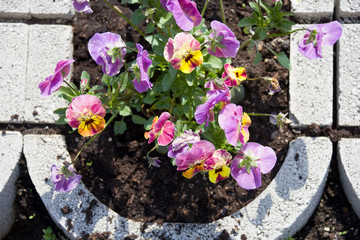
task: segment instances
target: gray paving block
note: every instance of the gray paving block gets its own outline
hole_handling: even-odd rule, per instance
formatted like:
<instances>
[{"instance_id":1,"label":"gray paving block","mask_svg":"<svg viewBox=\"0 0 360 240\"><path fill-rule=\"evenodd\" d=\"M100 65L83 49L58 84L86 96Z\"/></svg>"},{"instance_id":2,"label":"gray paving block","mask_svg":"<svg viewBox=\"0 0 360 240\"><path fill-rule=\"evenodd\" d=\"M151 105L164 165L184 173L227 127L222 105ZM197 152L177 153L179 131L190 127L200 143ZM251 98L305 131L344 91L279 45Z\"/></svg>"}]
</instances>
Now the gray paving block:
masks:
<instances>
[{"instance_id":1,"label":"gray paving block","mask_svg":"<svg viewBox=\"0 0 360 240\"><path fill-rule=\"evenodd\" d=\"M0 0L0 17L3 18L29 18L30 16L30 0Z\"/></svg>"},{"instance_id":2,"label":"gray paving block","mask_svg":"<svg viewBox=\"0 0 360 240\"><path fill-rule=\"evenodd\" d=\"M339 64L339 125L344 126L356 126L360 125L360 67L360 50L358 47L358 43L360 43L358 36L360 35L360 24L343 24L343 35L340 39Z\"/></svg>"},{"instance_id":3,"label":"gray paving block","mask_svg":"<svg viewBox=\"0 0 360 240\"><path fill-rule=\"evenodd\" d=\"M358 17L360 14L360 1L358 0L339 0L340 16L341 17Z\"/></svg>"},{"instance_id":4,"label":"gray paving block","mask_svg":"<svg viewBox=\"0 0 360 240\"><path fill-rule=\"evenodd\" d=\"M360 180L359 176L360 172L359 158L360 154L360 139L342 139L339 143L339 149L338 164L341 184L342 184L344 191L356 214L360 217Z\"/></svg>"},{"instance_id":5,"label":"gray paving block","mask_svg":"<svg viewBox=\"0 0 360 240\"><path fill-rule=\"evenodd\" d=\"M25 105L25 97L24 93L25 91L27 58L28 42L28 27L26 24L16 23L0 23L0 34L1 38L0 45L0 52L2 57L0 59L0 87L1 91L0 98L2 105L0 113L0 122L19 122L24 121L24 117L25 113L24 109Z\"/></svg>"},{"instance_id":6,"label":"gray paving block","mask_svg":"<svg viewBox=\"0 0 360 240\"><path fill-rule=\"evenodd\" d=\"M30 0L30 13L32 17L44 19L54 18L71 19L74 17L75 12L70 0Z\"/></svg>"},{"instance_id":7,"label":"gray paving block","mask_svg":"<svg viewBox=\"0 0 360 240\"><path fill-rule=\"evenodd\" d=\"M22 151L23 144L22 138L22 134L19 132L14 132L8 131L0 135L0 167L1 171L0 182L0 211L1 215L0 222L0 239L2 239L10 230L15 220L15 210L13 205L16 195L17 190L16 189L15 182L18 178L19 174L18 160L19 161Z\"/></svg>"},{"instance_id":8,"label":"gray paving block","mask_svg":"<svg viewBox=\"0 0 360 240\"><path fill-rule=\"evenodd\" d=\"M66 102L62 99L58 98L54 93L49 97L41 97L38 84L48 76L52 75L58 61L72 58L73 49L72 40L73 35L71 26L59 25L29 25L29 52L27 70L27 77L25 97L25 121L30 122L51 123L55 123L58 118L58 116L52 112L58 108L67 107ZM66 79L68 81L71 77L71 73Z\"/></svg>"},{"instance_id":9,"label":"gray paving block","mask_svg":"<svg viewBox=\"0 0 360 240\"><path fill-rule=\"evenodd\" d=\"M299 17L304 20L310 20L314 21L326 18L331 19L333 14L335 4L335 0L301 0L301 3L298 4L294 3L291 4L291 10L294 14L294 15Z\"/></svg>"},{"instance_id":10,"label":"gray paving block","mask_svg":"<svg viewBox=\"0 0 360 240\"><path fill-rule=\"evenodd\" d=\"M306 32L301 31L291 35L290 44L290 60L292 68L289 78L289 94L290 98L289 103L290 112L289 116L292 121L294 126L302 127L314 123L324 126L325 125L331 125L333 120L333 47L324 46L322 49L323 58L311 60L302 55L298 51L298 44ZM292 29L306 28L311 25L296 25Z\"/></svg>"},{"instance_id":11,"label":"gray paving block","mask_svg":"<svg viewBox=\"0 0 360 240\"><path fill-rule=\"evenodd\" d=\"M307 221L316 207L321 197L324 188L332 154L332 144L328 138L322 137L317 138L301 137L290 143L289 151L279 172L269 186L252 202L234 214L213 222L204 224L166 223L162 224L148 223L145 229L142 228L143 223L124 218L102 204L80 183L75 190L69 193L60 193L53 191L53 187L50 181L50 168L52 164L61 165L65 160L70 161L69 155L66 149L64 137L59 135L25 135L24 140L24 154L27 161L30 176L50 215L71 240L85 234L110 232L109 238L118 239L124 239L128 236L136 236L136 239L158 239L162 238L178 240L189 239L207 240L217 238L224 231L230 234L230 239L240 239L242 235L248 239L283 239L296 233ZM92 217L89 221L86 217L86 211L90 206L92 211ZM62 214L61 209L66 206L73 210L67 214ZM69 231L69 222L72 226Z\"/></svg>"}]
</instances>

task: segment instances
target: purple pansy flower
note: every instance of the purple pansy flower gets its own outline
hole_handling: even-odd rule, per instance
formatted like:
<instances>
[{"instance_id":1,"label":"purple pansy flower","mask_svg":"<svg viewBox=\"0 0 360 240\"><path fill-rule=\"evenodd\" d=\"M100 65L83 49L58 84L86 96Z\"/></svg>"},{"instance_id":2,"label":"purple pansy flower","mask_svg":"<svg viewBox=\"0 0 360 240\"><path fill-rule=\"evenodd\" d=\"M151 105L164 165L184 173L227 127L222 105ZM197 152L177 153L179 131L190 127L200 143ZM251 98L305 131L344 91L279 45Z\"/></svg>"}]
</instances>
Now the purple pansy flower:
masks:
<instances>
[{"instance_id":1,"label":"purple pansy flower","mask_svg":"<svg viewBox=\"0 0 360 240\"><path fill-rule=\"evenodd\" d=\"M261 144L250 142L244 145L238 153L240 154L235 156L231 164L231 171L232 177L236 180L240 187L247 189L253 189L257 188L261 186L261 173L265 174L271 171L275 164L277 159L276 155L273 149L261 145Z\"/></svg>"},{"instance_id":2,"label":"purple pansy flower","mask_svg":"<svg viewBox=\"0 0 360 240\"><path fill-rule=\"evenodd\" d=\"M140 72L140 77L137 72L135 72L136 76L133 80L133 83L136 90L141 93L146 91L150 88L151 89L153 85L150 81L149 78L149 74L148 76L147 71L152 62L153 61L147 57L149 56L147 51L143 49L142 45L138 44L136 44L136 46L138 50L137 59L136 59Z\"/></svg>"},{"instance_id":3,"label":"purple pansy flower","mask_svg":"<svg viewBox=\"0 0 360 240\"><path fill-rule=\"evenodd\" d=\"M224 24L216 20L215 20L211 22L211 27L214 31L209 36L212 41L208 50L209 53L217 57L223 57L225 58L230 57L235 58L237 54L238 50L240 46L240 42L238 41L231 30Z\"/></svg>"},{"instance_id":4,"label":"purple pansy flower","mask_svg":"<svg viewBox=\"0 0 360 240\"><path fill-rule=\"evenodd\" d=\"M41 94L44 97L49 96L54 92L60 89L63 82L63 78L68 76L68 75L70 71L70 67L71 63L75 62L75 60L71 59L67 60L62 60L57 63L54 74L49 76L43 81L39 83L38 87L40 88Z\"/></svg>"},{"instance_id":5,"label":"purple pansy flower","mask_svg":"<svg viewBox=\"0 0 360 240\"><path fill-rule=\"evenodd\" d=\"M342 33L342 28L341 24L337 21L331 21L333 22L323 24L319 24L312 26L308 28L309 32L306 33L303 38L299 43L298 48L299 53L305 56L310 59L316 59L322 57L322 52L321 47L322 45L327 46L331 46L341 37Z\"/></svg>"},{"instance_id":6,"label":"purple pansy flower","mask_svg":"<svg viewBox=\"0 0 360 240\"><path fill-rule=\"evenodd\" d=\"M126 46L120 35L114 33L108 32L103 33L97 33L89 40L88 45L88 49L91 56L97 64L102 66L102 70L106 75L113 76L119 73L124 61L123 59L126 53Z\"/></svg>"},{"instance_id":7,"label":"purple pansy flower","mask_svg":"<svg viewBox=\"0 0 360 240\"><path fill-rule=\"evenodd\" d=\"M186 0L161 0L161 3L166 10L172 13L177 24L182 30L187 31L191 31L194 26L198 26L201 22L202 17L198 10L197 11L196 3L192 1Z\"/></svg>"},{"instance_id":8,"label":"purple pansy flower","mask_svg":"<svg viewBox=\"0 0 360 240\"><path fill-rule=\"evenodd\" d=\"M243 113L242 107L234 104L229 104L223 108L219 115L218 120L220 127L224 130L227 141L232 145L236 147L239 141L242 145L247 142L249 138L249 131L248 129L251 123L250 117L245 113Z\"/></svg>"},{"instance_id":9,"label":"purple pansy flower","mask_svg":"<svg viewBox=\"0 0 360 240\"><path fill-rule=\"evenodd\" d=\"M89 1L90 0L72 0L73 6L76 11L81 12L87 13L91 13L93 12L90 6Z\"/></svg>"},{"instance_id":10,"label":"purple pansy flower","mask_svg":"<svg viewBox=\"0 0 360 240\"><path fill-rule=\"evenodd\" d=\"M69 192L73 190L79 184L82 176L75 173L75 168L71 165L61 167L55 166L57 165L52 165L51 170L51 178L52 182L55 186L55 191L62 192Z\"/></svg>"},{"instance_id":11,"label":"purple pansy flower","mask_svg":"<svg viewBox=\"0 0 360 240\"><path fill-rule=\"evenodd\" d=\"M208 94L206 95L211 97L203 104L197 106L195 113L195 118L196 122L200 125L206 122L204 126L208 126L209 121L213 121L214 119L214 114L212 109L213 109L215 105L221 101L225 101L224 102L228 101L228 95L229 89L225 90L211 90L208 92L212 91L211 95Z\"/></svg>"},{"instance_id":12,"label":"purple pansy flower","mask_svg":"<svg viewBox=\"0 0 360 240\"><path fill-rule=\"evenodd\" d=\"M183 134L182 134L178 137L174 139L172 143L168 146L168 157L172 158L176 158L177 155L189 149L189 144L193 144L196 142L200 141L200 137L199 134L195 133L194 132L185 130Z\"/></svg>"}]
</instances>

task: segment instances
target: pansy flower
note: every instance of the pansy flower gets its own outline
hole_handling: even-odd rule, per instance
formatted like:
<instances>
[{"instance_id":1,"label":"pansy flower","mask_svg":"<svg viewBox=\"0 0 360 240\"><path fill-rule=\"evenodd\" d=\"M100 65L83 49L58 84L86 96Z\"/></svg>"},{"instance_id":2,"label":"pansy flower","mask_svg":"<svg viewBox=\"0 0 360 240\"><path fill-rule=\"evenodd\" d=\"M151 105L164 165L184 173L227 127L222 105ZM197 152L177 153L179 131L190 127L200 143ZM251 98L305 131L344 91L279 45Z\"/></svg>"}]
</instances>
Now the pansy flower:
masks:
<instances>
[{"instance_id":1,"label":"pansy flower","mask_svg":"<svg viewBox=\"0 0 360 240\"><path fill-rule=\"evenodd\" d=\"M161 0L160 2L166 10L172 13L175 20L177 24L181 29L185 31L188 31L192 30L194 26L198 26L201 22L202 17L197 8L195 2L187 0Z\"/></svg>"},{"instance_id":2,"label":"pansy flower","mask_svg":"<svg viewBox=\"0 0 360 240\"><path fill-rule=\"evenodd\" d=\"M200 137L199 134L194 132L185 130L179 137L175 138L173 142L168 146L168 157L172 158L176 158L177 155L189 149L190 148L189 144L193 144L196 142L200 141Z\"/></svg>"},{"instance_id":3,"label":"pansy flower","mask_svg":"<svg viewBox=\"0 0 360 240\"><path fill-rule=\"evenodd\" d=\"M230 57L235 58L239 49L240 45L240 43L236 38L231 30L224 24L216 20L215 20L211 22L212 33L209 36L211 40L210 48L209 46L208 51L211 55L213 55L217 57L222 57L226 58Z\"/></svg>"},{"instance_id":4,"label":"pansy flower","mask_svg":"<svg viewBox=\"0 0 360 240\"><path fill-rule=\"evenodd\" d=\"M269 147L265 147L260 144L252 142L249 142L244 145L239 152L239 154L235 156L231 164L231 171L232 177L236 180L240 187L247 189L253 189L257 188L261 186L261 173L265 174L271 171L275 164L277 158L274 150Z\"/></svg>"},{"instance_id":5,"label":"pansy flower","mask_svg":"<svg viewBox=\"0 0 360 240\"><path fill-rule=\"evenodd\" d=\"M62 60L57 63L54 74L49 76L43 81L39 83L38 87L39 87L41 92L41 96L45 97L49 96L54 92L60 89L64 78L67 77L70 72L70 67L71 63L75 62L75 60L71 59L67 60Z\"/></svg>"},{"instance_id":6,"label":"pansy flower","mask_svg":"<svg viewBox=\"0 0 360 240\"><path fill-rule=\"evenodd\" d=\"M342 33L342 28L341 24L337 21L333 21L329 23L319 24L315 25L308 28L309 31L304 35L303 39L299 42L298 49L299 53L310 59L316 59L322 57L322 52L321 47L322 45L326 46L330 46L334 45L337 40L341 37Z\"/></svg>"},{"instance_id":7,"label":"pansy flower","mask_svg":"<svg viewBox=\"0 0 360 240\"><path fill-rule=\"evenodd\" d=\"M186 151L181 153L176 156L175 163L177 166L177 170L180 171L184 171L183 176L189 179L193 177L196 173L204 171L204 163L207 159L211 157L215 151L215 149L214 145L210 142L205 140L201 140L193 144L191 148Z\"/></svg>"},{"instance_id":8,"label":"pansy flower","mask_svg":"<svg viewBox=\"0 0 360 240\"><path fill-rule=\"evenodd\" d=\"M225 179L229 177L230 173L230 169L228 166L232 159L232 157L230 153L225 150L221 149L219 149L215 151L213 155L204 162L204 170L209 171L209 179L212 183L216 183Z\"/></svg>"},{"instance_id":9,"label":"pansy flower","mask_svg":"<svg viewBox=\"0 0 360 240\"><path fill-rule=\"evenodd\" d=\"M218 120L220 127L224 130L227 141L232 145L236 147L239 141L242 145L247 142L249 138L249 131L248 129L251 123L250 117L245 113L243 113L242 107L234 104L229 104L223 108L219 115Z\"/></svg>"},{"instance_id":10,"label":"pansy flower","mask_svg":"<svg viewBox=\"0 0 360 240\"><path fill-rule=\"evenodd\" d=\"M75 10L79 12L90 13L92 13L93 12L90 6L89 1L90 0L72 0L72 3Z\"/></svg>"},{"instance_id":11,"label":"pansy flower","mask_svg":"<svg viewBox=\"0 0 360 240\"><path fill-rule=\"evenodd\" d=\"M227 86L231 87L239 85L239 83L245 80L246 80L247 76L245 68L241 67L234 68L234 67L229 64L225 64L224 67L225 70L222 75L222 78L224 82Z\"/></svg>"},{"instance_id":12,"label":"pansy flower","mask_svg":"<svg viewBox=\"0 0 360 240\"><path fill-rule=\"evenodd\" d=\"M136 61L140 72L140 75L136 70L135 73L136 77L133 79L133 83L136 90L140 93L147 91L149 88L151 89L153 85L150 81L149 76L147 73L147 71L152 62L153 61L147 57L149 56L147 51L143 49L142 45L138 44L136 44L136 46L139 52L138 52Z\"/></svg>"},{"instance_id":13,"label":"pansy flower","mask_svg":"<svg viewBox=\"0 0 360 240\"><path fill-rule=\"evenodd\" d=\"M126 46L120 35L114 33L108 32L103 33L97 33L89 40L88 45L88 49L91 56L97 64L102 66L102 70L106 75L113 76L119 73L124 61L123 59L126 53Z\"/></svg>"},{"instance_id":14,"label":"pansy flower","mask_svg":"<svg viewBox=\"0 0 360 240\"><path fill-rule=\"evenodd\" d=\"M102 131L105 126L105 122L104 117L106 114L104 107L102 107L100 99L95 96L86 94L87 95L81 95L77 97L73 98L73 99L66 111L66 117L68 120L69 125L73 128L78 128L79 134L85 137L92 136Z\"/></svg>"},{"instance_id":15,"label":"pansy flower","mask_svg":"<svg viewBox=\"0 0 360 240\"><path fill-rule=\"evenodd\" d=\"M212 90L208 91L207 95L208 99L205 103L198 105L195 112L195 118L196 122L200 125L204 123L205 121L205 126L208 126L209 121L214 121L214 113L212 109L213 109L216 104L222 101L223 102L228 102L229 100L229 89L225 90Z\"/></svg>"},{"instance_id":16,"label":"pansy flower","mask_svg":"<svg viewBox=\"0 0 360 240\"><path fill-rule=\"evenodd\" d=\"M62 166L64 167L59 167L55 165L52 165L51 170L51 178L52 182L55 186L54 190L60 192L69 192L75 189L78 184L79 184L82 176L75 173L75 169L72 165Z\"/></svg>"},{"instance_id":17,"label":"pansy flower","mask_svg":"<svg viewBox=\"0 0 360 240\"><path fill-rule=\"evenodd\" d=\"M166 60L170 62L173 68L181 71L184 73L190 73L198 66L203 62L203 56L201 52L201 45L190 33L186 33L182 32L177 34L174 39L169 38L168 42L165 47L164 52L164 56Z\"/></svg>"},{"instance_id":18,"label":"pansy flower","mask_svg":"<svg viewBox=\"0 0 360 240\"><path fill-rule=\"evenodd\" d=\"M164 112L158 117L156 116L153 120L152 126L150 131L145 133L144 135L146 139L150 139L148 141L149 144L155 140L157 137L158 139L158 144L161 146L165 146L167 145L173 140L175 128L174 123L168 120L170 118L170 114L168 112Z\"/></svg>"}]
</instances>

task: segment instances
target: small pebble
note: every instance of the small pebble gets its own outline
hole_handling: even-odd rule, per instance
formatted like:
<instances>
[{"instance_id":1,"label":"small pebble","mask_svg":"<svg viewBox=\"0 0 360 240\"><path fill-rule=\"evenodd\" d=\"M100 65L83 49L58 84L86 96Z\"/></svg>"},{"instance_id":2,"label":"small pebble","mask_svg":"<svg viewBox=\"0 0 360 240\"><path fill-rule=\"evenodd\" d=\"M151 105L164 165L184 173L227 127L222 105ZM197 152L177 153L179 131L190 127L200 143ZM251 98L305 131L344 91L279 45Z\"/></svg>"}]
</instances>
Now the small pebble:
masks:
<instances>
[{"instance_id":1,"label":"small pebble","mask_svg":"<svg viewBox=\"0 0 360 240\"><path fill-rule=\"evenodd\" d=\"M189 183L188 185L189 189L194 189L194 184L193 183Z\"/></svg>"},{"instance_id":2,"label":"small pebble","mask_svg":"<svg viewBox=\"0 0 360 240\"><path fill-rule=\"evenodd\" d=\"M112 138L110 136L108 139L108 142L112 142Z\"/></svg>"},{"instance_id":3,"label":"small pebble","mask_svg":"<svg viewBox=\"0 0 360 240\"><path fill-rule=\"evenodd\" d=\"M75 142L79 143L77 142L79 142L79 138L77 137L75 138Z\"/></svg>"},{"instance_id":4,"label":"small pebble","mask_svg":"<svg viewBox=\"0 0 360 240\"><path fill-rule=\"evenodd\" d=\"M324 231L329 232L330 230L330 228L328 227L324 227Z\"/></svg>"}]
</instances>

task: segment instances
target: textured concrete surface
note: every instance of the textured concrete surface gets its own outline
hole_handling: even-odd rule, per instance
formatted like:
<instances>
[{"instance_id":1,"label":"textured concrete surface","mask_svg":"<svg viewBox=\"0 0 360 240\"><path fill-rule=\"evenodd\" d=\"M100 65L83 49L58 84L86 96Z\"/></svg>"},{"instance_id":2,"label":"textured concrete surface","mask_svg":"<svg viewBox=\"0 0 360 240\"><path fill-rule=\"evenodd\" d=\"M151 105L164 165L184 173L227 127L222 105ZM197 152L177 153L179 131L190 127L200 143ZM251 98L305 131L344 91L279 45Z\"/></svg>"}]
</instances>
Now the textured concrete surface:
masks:
<instances>
[{"instance_id":1,"label":"textured concrete surface","mask_svg":"<svg viewBox=\"0 0 360 240\"><path fill-rule=\"evenodd\" d=\"M26 67L27 63L28 37L28 25L20 23L0 23L0 37L1 35L0 48L1 55L0 62L0 87L1 91L0 98L2 105L0 113L0 122L19 122L24 121L24 117L25 113L24 109L25 105L25 97L24 93L25 91L26 75L27 71Z\"/></svg>"},{"instance_id":2,"label":"textured concrete surface","mask_svg":"<svg viewBox=\"0 0 360 240\"><path fill-rule=\"evenodd\" d=\"M360 43L358 36L360 35L360 24L347 24L343 26L343 34L340 40L339 63L339 125L344 126L360 126L360 69L360 50L358 46Z\"/></svg>"},{"instance_id":3,"label":"textured concrete surface","mask_svg":"<svg viewBox=\"0 0 360 240\"><path fill-rule=\"evenodd\" d=\"M30 0L0 0L0 17L3 18L29 18L30 16Z\"/></svg>"},{"instance_id":4,"label":"textured concrete surface","mask_svg":"<svg viewBox=\"0 0 360 240\"><path fill-rule=\"evenodd\" d=\"M331 20L334 9L335 4L335 0L301 0L301 3L298 4L294 3L291 4L291 11L295 14L293 15L297 16L301 18L301 20L317 22L320 20L325 20L323 19Z\"/></svg>"},{"instance_id":5,"label":"textured concrete surface","mask_svg":"<svg viewBox=\"0 0 360 240\"><path fill-rule=\"evenodd\" d=\"M32 17L44 19L60 18L67 19L72 19L74 16L75 12L72 5L70 0L30 0L30 13Z\"/></svg>"},{"instance_id":6,"label":"textured concrete surface","mask_svg":"<svg viewBox=\"0 0 360 240\"><path fill-rule=\"evenodd\" d=\"M305 224L320 200L325 183L332 154L332 144L329 139L323 137L317 138L301 137L291 142L289 151L281 169L273 181L255 200L234 214L214 222L206 224L192 224L166 223L159 225L150 223L142 233L141 229L143 224L122 217L103 205L86 189L82 183L71 193L62 193L54 192L50 178L50 168L52 164L62 165L64 161L71 162L66 147L64 137L59 135L25 135L24 140L24 154L27 161L30 176L36 189L53 219L67 233L69 238L74 239L87 233L102 232L111 232L110 238L123 239L133 234L139 239L159 239L160 236L171 239L193 239L206 240L215 238L225 231L230 234L232 239L239 239L243 235L250 239L283 239L296 233ZM68 214L62 214L61 209L67 205L73 210ZM92 213L91 219L86 217L86 209L91 209ZM69 221L73 227L68 231Z\"/></svg>"},{"instance_id":7,"label":"textured concrete surface","mask_svg":"<svg viewBox=\"0 0 360 240\"><path fill-rule=\"evenodd\" d=\"M53 74L57 63L61 60L72 58L73 50L72 39L73 35L71 26L59 25L29 25L29 50L28 55L26 91L25 94L25 121L29 122L44 123L55 123L59 116L53 113L53 111L62 107L67 107L66 101L57 97L55 93L48 97L41 97L38 84L48 76ZM65 79L68 80L71 78L71 74Z\"/></svg>"},{"instance_id":8,"label":"textured concrete surface","mask_svg":"<svg viewBox=\"0 0 360 240\"><path fill-rule=\"evenodd\" d=\"M22 139L22 134L19 132L12 132L8 131L0 135L0 167L1 171L0 182L0 211L1 215L0 220L0 240L10 231L11 227L15 220L15 210L13 206L14 201L16 196L16 189L15 182L19 175L19 171L18 162L22 153L23 142Z\"/></svg>"},{"instance_id":9,"label":"textured concrete surface","mask_svg":"<svg viewBox=\"0 0 360 240\"><path fill-rule=\"evenodd\" d=\"M339 143L339 150L338 163L341 183L345 193L355 212L360 217L360 166L359 162L360 150L360 139L342 139Z\"/></svg>"},{"instance_id":10,"label":"textured concrete surface","mask_svg":"<svg viewBox=\"0 0 360 240\"><path fill-rule=\"evenodd\" d=\"M343 17L358 17L360 14L360 1L358 0L339 0L340 16Z\"/></svg>"},{"instance_id":11,"label":"textured concrete surface","mask_svg":"<svg viewBox=\"0 0 360 240\"><path fill-rule=\"evenodd\" d=\"M298 51L298 43L303 37L306 31L300 31L290 37L290 60L292 68L290 72L289 81L290 88L289 93L290 98L289 103L290 112L289 116L292 121L294 126L301 127L315 123L323 126L326 125L332 125L333 119L333 48L325 46L322 49L323 58L311 60L302 55ZM311 25L295 25L293 29L307 28Z\"/></svg>"}]
</instances>

